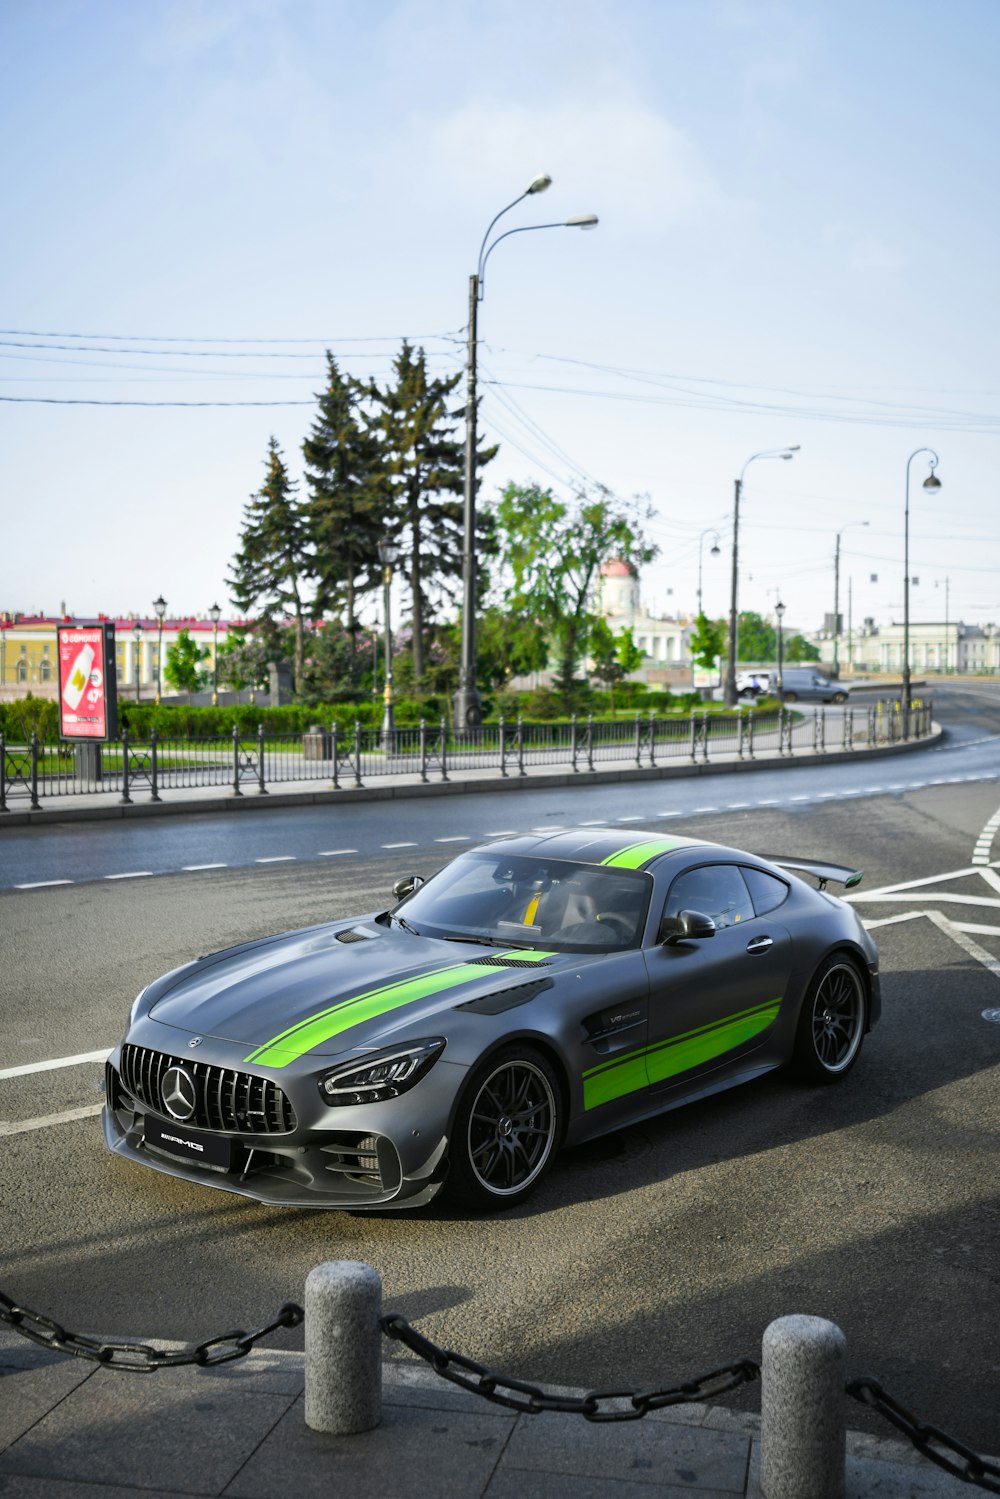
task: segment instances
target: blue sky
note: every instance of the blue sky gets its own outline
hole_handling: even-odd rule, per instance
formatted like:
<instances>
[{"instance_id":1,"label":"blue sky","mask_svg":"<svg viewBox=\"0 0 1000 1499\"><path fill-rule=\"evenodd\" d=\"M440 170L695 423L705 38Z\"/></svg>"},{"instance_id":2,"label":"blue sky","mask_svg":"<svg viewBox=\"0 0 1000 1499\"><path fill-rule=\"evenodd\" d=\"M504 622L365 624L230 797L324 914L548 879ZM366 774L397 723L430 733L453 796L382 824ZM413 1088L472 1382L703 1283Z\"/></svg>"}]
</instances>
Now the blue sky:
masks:
<instances>
[{"instance_id":1,"label":"blue sky","mask_svg":"<svg viewBox=\"0 0 1000 1499\"><path fill-rule=\"evenodd\" d=\"M694 610L700 534L716 527L723 555L703 554L706 610L726 612L733 481L752 453L799 442L793 463L757 462L748 469L740 525L741 606L767 612L780 592L793 626L816 629L833 606L834 537L842 530L841 609L886 622L901 615L906 458L925 444L939 452L942 498L928 505L917 458L911 494L912 617L949 617L1000 622L1000 379L997 350L1000 4L990 0L571 0L142 0L1 0L4 237L0 246L0 396L0 476L5 542L0 559L0 609L145 612L160 591L179 614L227 603L224 580L272 432L297 473L328 344L345 370L383 379L404 335L423 344L438 372L463 368L468 279L488 220L544 170L553 188L513 210L504 227L597 212L596 232L558 230L510 239L492 256L480 323L484 429L502 444L483 491L531 478L561 491L582 478L652 498L660 557L643 576L644 599L656 613ZM41 401L302 401L303 405L197 407L37 404Z\"/></svg>"}]
</instances>

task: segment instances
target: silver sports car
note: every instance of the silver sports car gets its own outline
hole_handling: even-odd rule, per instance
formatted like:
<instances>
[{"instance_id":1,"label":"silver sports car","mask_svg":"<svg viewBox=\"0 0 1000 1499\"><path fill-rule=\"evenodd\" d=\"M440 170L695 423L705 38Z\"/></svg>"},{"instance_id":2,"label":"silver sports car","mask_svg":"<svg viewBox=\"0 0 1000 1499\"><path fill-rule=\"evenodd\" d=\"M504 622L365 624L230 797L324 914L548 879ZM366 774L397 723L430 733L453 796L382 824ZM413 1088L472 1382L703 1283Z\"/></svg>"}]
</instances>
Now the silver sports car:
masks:
<instances>
[{"instance_id":1,"label":"silver sports car","mask_svg":"<svg viewBox=\"0 0 1000 1499\"><path fill-rule=\"evenodd\" d=\"M811 1083L835 1082L850 1070L881 1011L877 951L852 908L826 891L827 881L854 886L859 872L809 859L771 860L693 838L589 828L502 839L464 853L424 883L416 876L397 882L392 909L257 940L189 963L150 984L134 1001L125 1038L107 1060L104 1136L111 1151L157 1170L273 1204L350 1209L420 1206L444 1188L461 1204L493 1208L519 1202L537 1186L562 1144L573 1145L789 1064Z\"/></svg>"}]
</instances>

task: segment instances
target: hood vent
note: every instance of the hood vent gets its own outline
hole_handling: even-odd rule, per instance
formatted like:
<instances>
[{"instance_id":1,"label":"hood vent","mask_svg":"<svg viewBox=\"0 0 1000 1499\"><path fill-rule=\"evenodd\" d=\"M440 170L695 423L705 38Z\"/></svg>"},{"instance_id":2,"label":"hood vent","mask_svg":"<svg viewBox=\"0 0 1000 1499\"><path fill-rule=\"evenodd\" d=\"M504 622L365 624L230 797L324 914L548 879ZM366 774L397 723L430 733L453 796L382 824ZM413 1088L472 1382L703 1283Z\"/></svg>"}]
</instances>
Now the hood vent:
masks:
<instances>
[{"instance_id":1,"label":"hood vent","mask_svg":"<svg viewBox=\"0 0 1000 1499\"><path fill-rule=\"evenodd\" d=\"M336 934L336 940L343 943L349 943L374 940L372 936L356 929L350 929Z\"/></svg>"},{"instance_id":2,"label":"hood vent","mask_svg":"<svg viewBox=\"0 0 1000 1499\"><path fill-rule=\"evenodd\" d=\"M472 966L487 966L505 968L516 968L536 970L547 965L545 960L531 960L494 956L488 956L470 960Z\"/></svg>"}]
</instances>

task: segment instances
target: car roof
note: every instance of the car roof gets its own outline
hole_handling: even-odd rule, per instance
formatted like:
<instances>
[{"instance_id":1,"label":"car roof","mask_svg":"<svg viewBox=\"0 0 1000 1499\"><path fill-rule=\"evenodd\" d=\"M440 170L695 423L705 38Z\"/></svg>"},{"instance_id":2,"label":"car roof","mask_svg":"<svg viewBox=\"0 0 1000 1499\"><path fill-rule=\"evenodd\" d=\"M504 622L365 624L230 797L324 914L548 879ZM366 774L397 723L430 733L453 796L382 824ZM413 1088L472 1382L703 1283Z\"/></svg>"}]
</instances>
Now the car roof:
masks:
<instances>
[{"instance_id":1,"label":"car roof","mask_svg":"<svg viewBox=\"0 0 1000 1499\"><path fill-rule=\"evenodd\" d=\"M634 870L645 870L660 860L696 850L715 858L762 862L741 851L703 840L675 833L668 834L653 830L591 827L554 830L550 833L518 835L484 844L474 852L503 850L512 854L554 858L563 861Z\"/></svg>"}]
</instances>

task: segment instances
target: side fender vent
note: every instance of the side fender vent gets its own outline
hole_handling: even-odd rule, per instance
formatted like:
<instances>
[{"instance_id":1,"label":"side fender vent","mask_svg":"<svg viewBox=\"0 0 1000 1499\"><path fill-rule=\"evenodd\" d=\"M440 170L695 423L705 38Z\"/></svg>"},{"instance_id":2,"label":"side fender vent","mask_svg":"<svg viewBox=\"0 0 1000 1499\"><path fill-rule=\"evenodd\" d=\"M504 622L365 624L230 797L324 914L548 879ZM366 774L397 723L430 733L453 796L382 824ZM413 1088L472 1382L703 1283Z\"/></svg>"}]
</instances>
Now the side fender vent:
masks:
<instances>
[{"instance_id":1,"label":"side fender vent","mask_svg":"<svg viewBox=\"0 0 1000 1499\"><path fill-rule=\"evenodd\" d=\"M459 1004L455 1008L459 1010L489 1015L496 1015L528 1002L544 991L553 987L551 978L530 983L515 986L508 989Z\"/></svg>"}]
</instances>

